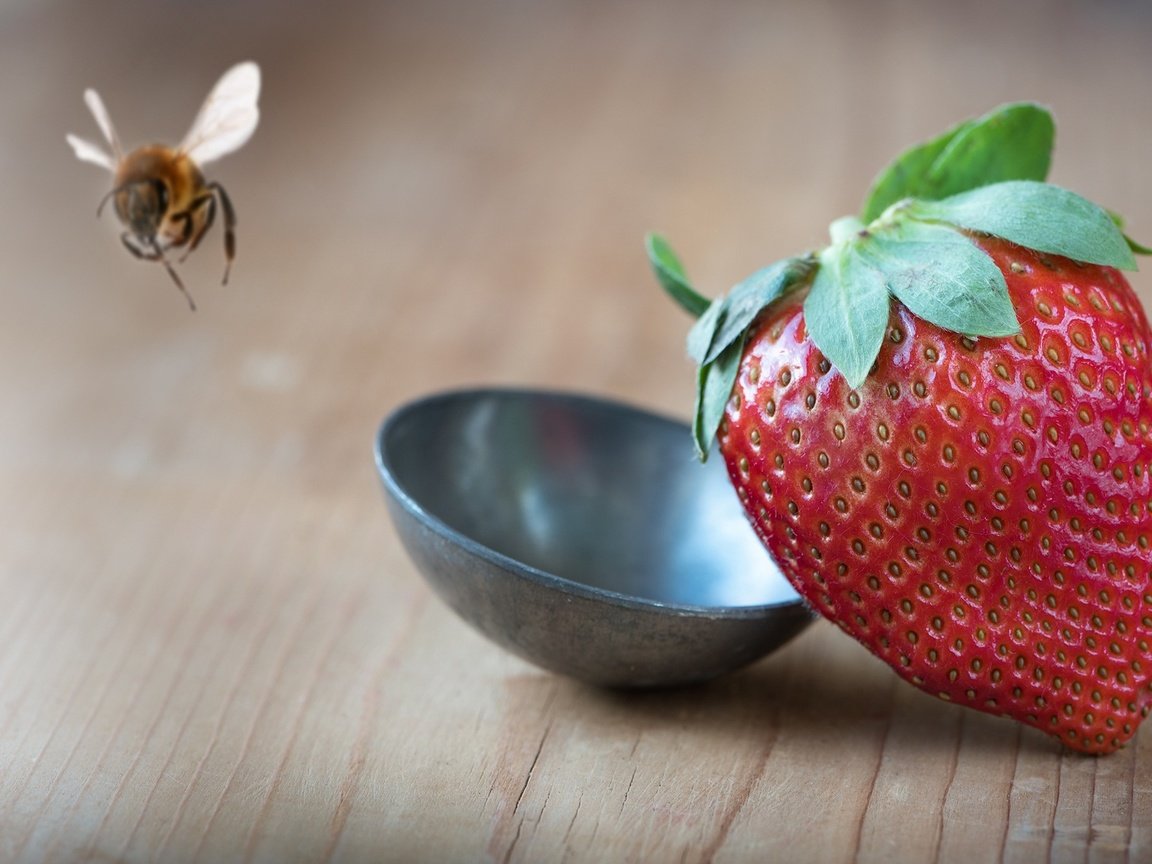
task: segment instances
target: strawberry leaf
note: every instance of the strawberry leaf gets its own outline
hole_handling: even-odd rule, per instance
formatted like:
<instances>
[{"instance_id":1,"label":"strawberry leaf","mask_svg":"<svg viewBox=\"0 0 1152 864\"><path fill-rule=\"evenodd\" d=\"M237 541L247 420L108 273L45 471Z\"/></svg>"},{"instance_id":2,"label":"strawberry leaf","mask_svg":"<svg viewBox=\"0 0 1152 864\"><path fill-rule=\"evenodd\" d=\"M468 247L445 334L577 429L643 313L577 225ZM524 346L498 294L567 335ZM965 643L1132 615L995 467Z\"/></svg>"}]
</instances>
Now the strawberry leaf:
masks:
<instances>
[{"instance_id":1,"label":"strawberry leaf","mask_svg":"<svg viewBox=\"0 0 1152 864\"><path fill-rule=\"evenodd\" d=\"M1136 241L1126 234L1124 234L1124 239L1131 251L1136 254L1143 255L1152 255L1152 248L1146 246Z\"/></svg>"},{"instance_id":2,"label":"strawberry leaf","mask_svg":"<svg viewBox=\"0 0 1152 864\"><path fill-rule=\"evenodd\" d=\"M760 312L806 277L814 265L812 258L792 258L780 261L753 274L734 287L726 296L712 301L689 332L687 343L688 354L699 365L693 434L699 459L705 459L722 417L736 377L748 329Z\"/></svg>"},{"instance_id":3,"label":"strawberry leaf","mask_svg":"<svg viewBox=\"0 0 1152 864\"><path fill-rule=\"evenodd\" d=\"M900 219L874 232L856 244L861 265L874 268L891 293L916 315L943 328L968 335L1003 336L1018 332L1019 326L1003 275L987 254L965 235L948 226Z\"/></svg>"},{"instance_id":4,"label":"strawberry leaf","mask_svg":"<svg viewBox=\"0 0 1152 864\"><path fill-rule=\"evenodd\" d=\"M1136 241L1126 233L1124 233L1124 239L1132 252L1139 255L1152 255L1152 248L1146 246ZM1123 232L1126 227L1126 223L1124 217L1115 211L1107 210L1109 216L1120 231Z\"/></svg>"},{"instance_id":5,"label":"strawberry leaf","mask_svg":"<svg viewBox=\"0 0 1152 864\"><path fill-rule=\"evenodd\" d=\"M953 138L929 171L929 193L918 197L942 198L986 185L1012 180L1045 181L1050 167L1055 131L1053 119L1047 109L1031 103L1017 103L999 107L976 121Z\"/></svg>"},{"instance_id":6,"label":"strawberry leaf","mask_svg":"<svg viewBox=\"0 0 1152 864\"><path fill-rule=\"evenodd\" d=\"M1067 190L1050 184L1022 180L1003 182L962 193L940 201L911 202L906 213L917 220L945 222L969 230L985 232L1037 251L1063 256L1079 261L1131 270L1136 269L1135 258L1123 234L1105 209Z\"/></svg>"},{"instance_id":7,"label":"strawberry leaf","mask_svg":"<svg viewBox=\"0 0 1152 864\"><path fill-rule=\"evenodd\" d=\"M678 258L664 238L656 234L648 234L645 243L650 264L657 279L668 295L690 314L698 319L708 308L711 302L695 290L688 279Z\"/></svg>"},{"instance_id":8,"label":"strawberry leaf","mask_svg":"<svg viewBox=\"0 0 1152 864\"><path fill-rule=\"evenodd\" d=\"M716 359L701 366L698 372L696 405L694 414L693 435L698 459L705 461L735 384L745 341L745 334L741 333L738 339L725 348Z\"/></svg>"},{"instance_id":9,"label":"strawberry leaf","mask_svg":"<svg viewBox=\"0 0 1152 864\"><path fill-rule=\"evenodd\" d=\"M857 242L834 243L821 253L819 266L804 304L805 323L809 336L824 355L846 378L850 386L857 387L863 382L878 354L886 331L889 314L888 288L883 274L860 255Z\"/></svg>"},{"instance_id":10,"label":"strawberry leaf","mask_svg":"<svg viewBox=\"0 0 1152 864\"><path fill-rule=\"evenodd\" d=\"M725 298L718 298L713 300L689 331L687 338L687 352L690 358L698 364L702 365L709 360L708 354L714 342L716 333L723 320L725 308Z\"/></svg>"},{"instance_id":11,"label":"strawberry leaf","mask_svg":"<svg viewBox=\"0 0 1152 864\"><path fill-rule=\"evenodd\" d=\"M735 286L724 300L722 321L714 334L711 345L702 362L711 362L746 330L761 311L792 288L808 274L813 264L810 259L791 258L779 261L756 272Z\"/></svg>"},{"instance_id":12,"label":"strawberry leaf","mask_svg":"<svg viewBox=\"0 0 1152 864\"><path fill-rule=\"evenodd\" d=\"M870 191L861 215L862 220L867 223L876 220L885 209L903 199L920 196L920 189L933 164L952 140L962 131L971 126L974 121L966 121L935 138L905 151L876 178Z\"/></svg>"},{"instance_id":13,"label":"strawberry leaf","mask_svg":"<svg viewBox=\"0 0 1152 864\"><path fill-rule=\"evenodd\" d=\"M1054 138L1054 124L1050 113L1041 106L1030 103L1012 103L1000 107L979 118L960 124L937 138L909 150L892 163L875 181L862 213L863 222L872 222L887 208L905 198L936 200L986 185L1011 180L1045 180L1049 169Z\"/></svg>"}]
</instances>

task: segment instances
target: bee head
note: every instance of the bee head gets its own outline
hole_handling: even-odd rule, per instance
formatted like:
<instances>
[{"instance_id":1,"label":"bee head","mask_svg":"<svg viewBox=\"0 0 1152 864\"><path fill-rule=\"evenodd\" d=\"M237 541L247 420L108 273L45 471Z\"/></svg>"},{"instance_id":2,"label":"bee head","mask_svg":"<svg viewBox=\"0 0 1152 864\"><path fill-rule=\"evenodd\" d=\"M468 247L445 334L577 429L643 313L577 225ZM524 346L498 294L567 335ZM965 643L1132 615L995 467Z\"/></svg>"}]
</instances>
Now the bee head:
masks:
<instances>
[{"instance_id":1,"label":"bee head","mask_svg":"<svg viewBox=\"0 0 1152 864\"><path fill-rule=\"evenodd\" d=\"M145 178L128 181L115 189L111 193L115 203L116 213L120 220L131 233L142 239L154 239L168 207L169 201L169 194L167 186L163 180L158 178Z\"/></svg>"}]
</instances>

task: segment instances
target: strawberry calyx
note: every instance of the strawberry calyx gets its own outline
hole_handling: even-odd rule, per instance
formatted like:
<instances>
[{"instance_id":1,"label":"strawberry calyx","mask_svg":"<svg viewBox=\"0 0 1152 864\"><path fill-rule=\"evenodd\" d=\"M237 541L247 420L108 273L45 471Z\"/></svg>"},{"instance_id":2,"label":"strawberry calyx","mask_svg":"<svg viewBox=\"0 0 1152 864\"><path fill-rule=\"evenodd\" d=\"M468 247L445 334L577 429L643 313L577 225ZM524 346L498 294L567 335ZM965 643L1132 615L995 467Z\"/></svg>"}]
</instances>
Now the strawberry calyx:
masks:
<instances>
[{"instance_id":1,"label":"strawberry calyx","mask_svg":"<svg viewBox=\"0 0 1152 864\"><path fill-rule=\"evenodd\" d=\"M894 297L913 314L947 330L971 337L1006 337L1021 329L1002 272L974 239L989 234L1030 249L1086 263L1136 270L1134 254L1152 254L1152 250L1126 237L1121 219L1069 190L1046 182L1055 128L1048 110L1030 103L1014 103L962 124L901 154L875 181L859 217L838 218L830 227L830 244L821 250L778 261L744 279L723 296L710 300L696 291L671 247L658 235L649 235L646 244L652 270L665 291L697 320L687 338L688 353L698 366L693 436L699 458L707 457L733 386L749 329L764 309L800 287L809 287L803 305L806 329L814 344L854 389L860 387L877 361Z\"/></svg>"}]
</instances>

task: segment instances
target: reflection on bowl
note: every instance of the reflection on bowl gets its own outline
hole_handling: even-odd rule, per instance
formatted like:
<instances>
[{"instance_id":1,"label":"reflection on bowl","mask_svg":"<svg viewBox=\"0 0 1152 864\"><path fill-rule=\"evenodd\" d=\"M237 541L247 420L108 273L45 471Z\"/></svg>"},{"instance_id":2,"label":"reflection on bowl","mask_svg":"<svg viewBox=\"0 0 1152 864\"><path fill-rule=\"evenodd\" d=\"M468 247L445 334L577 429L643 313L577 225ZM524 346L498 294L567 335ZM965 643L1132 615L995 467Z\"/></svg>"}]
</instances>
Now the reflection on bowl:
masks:
<instances>
[{"instance_id":1,"label":"reflection on bowl","mask_svg":"<svg viewBox=\"0 0 1152 864\"><path fill-rule=\"evenodd\" d=\"M376 458L394 523L408 552L436 592L463 618L499 644L542 667L591 682L615 686L663 686L707 679L747 664L782 645L811 621L809 612L782 576L746 521L718 458L703 465L694 460L687 425L619 404L574 395L516 390L472 390L434 395L400 407L383 422L376 443Z\"/></svg>"}]
</instances>

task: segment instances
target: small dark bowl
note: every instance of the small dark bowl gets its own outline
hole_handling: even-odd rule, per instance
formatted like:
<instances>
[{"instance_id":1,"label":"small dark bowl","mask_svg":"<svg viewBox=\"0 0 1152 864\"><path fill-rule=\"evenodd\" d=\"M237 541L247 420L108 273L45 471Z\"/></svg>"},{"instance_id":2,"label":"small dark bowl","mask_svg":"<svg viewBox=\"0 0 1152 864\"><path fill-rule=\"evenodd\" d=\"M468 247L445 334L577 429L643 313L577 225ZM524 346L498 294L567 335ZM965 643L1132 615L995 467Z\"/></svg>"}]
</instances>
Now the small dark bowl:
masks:
<instances>
[{"instance_id":1,"label":"small dark bowl","mask_svg":"<svg viewBox=\"0 0 1152 864\"><path fill-rule=\"evenodd\" d=\"M693 457L688 426L631 407L576 395L510 390L473 390L434 395L398 408L381 424L375 455L393 522L406 549L430 585L461 617L498 644L541 667L599 685L633 687L671 686L706 680L744 666L783 645L812 621L811 614L781 574L748 523L717 457L701 465Z\"/></svg>"}]
</instances>

